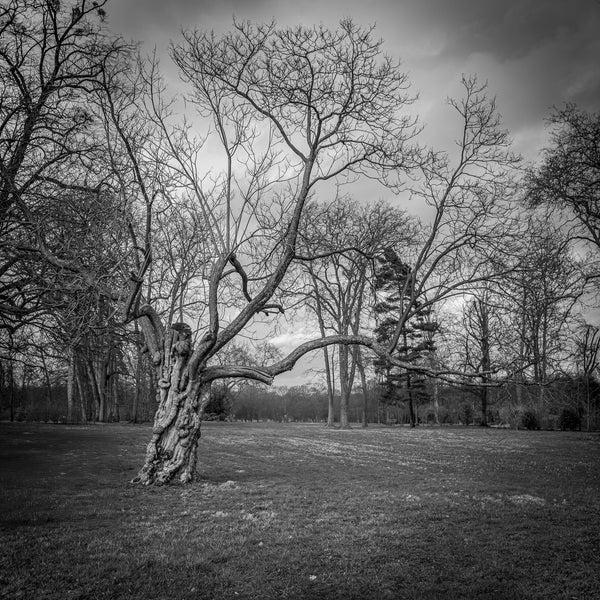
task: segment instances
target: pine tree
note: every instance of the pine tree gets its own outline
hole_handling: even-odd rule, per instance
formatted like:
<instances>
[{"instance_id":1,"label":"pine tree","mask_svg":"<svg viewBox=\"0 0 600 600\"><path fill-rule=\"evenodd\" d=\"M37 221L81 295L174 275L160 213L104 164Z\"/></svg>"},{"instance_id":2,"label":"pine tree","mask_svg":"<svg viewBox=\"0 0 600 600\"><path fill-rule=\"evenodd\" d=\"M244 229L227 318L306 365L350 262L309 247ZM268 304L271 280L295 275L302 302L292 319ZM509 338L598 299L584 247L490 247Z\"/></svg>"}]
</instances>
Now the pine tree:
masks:
<instances>
[{"instance_id":1,"label":"pine tree","mask_svg":"<svg viewBox=\"0 0 600 600\"><path fill-rule=\"evenodd\" d=\"M394 351L395 356L404 362L413 364L415 368L424 363L430 353L434 351L433 337L438 327L431 317L431 308L424 306L422 301L414 298L414 287L415 281L410 265L402 261L394 250L389 247L378 261L375 276L375 290L377 298L374 308L378 324L375 329L375 334L379 342L389 343L398 327L400 325L400 339ZM381 399L385 404L396 405L402 402L407 402L409 410L411 427L418 425L414 406L430 398L426 386L426 377L416 370L399 368L377 359L374 364L376 372L383 378L383 387Z\"/></svg>"}]
</instances>

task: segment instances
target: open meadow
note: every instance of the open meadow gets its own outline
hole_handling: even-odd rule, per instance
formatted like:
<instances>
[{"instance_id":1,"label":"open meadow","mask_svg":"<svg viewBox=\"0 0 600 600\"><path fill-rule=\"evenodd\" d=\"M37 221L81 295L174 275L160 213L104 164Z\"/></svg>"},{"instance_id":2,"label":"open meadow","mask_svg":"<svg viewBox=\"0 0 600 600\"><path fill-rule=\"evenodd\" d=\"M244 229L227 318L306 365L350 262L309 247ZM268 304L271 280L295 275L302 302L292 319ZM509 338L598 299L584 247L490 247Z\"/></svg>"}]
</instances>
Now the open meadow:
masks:
<instances>
[{"instance_id":1,"label":"open meadow","mask_svg":"<svg viewBox=\"0 0 600 600\"><path fill-rule=\"evenodd\" d=\"M141 464L151 427L120 424L80 426L1 423L0 434L0 598L49 599L176 599L267 598L422 599L434 598L497 599L600 599L600 437L597 433L535 432L473 428L383 428L329 430L318 424L208 423L203 426L198 479L193 485L145 488L128 484Z\"/></svg>"}]
</instances>

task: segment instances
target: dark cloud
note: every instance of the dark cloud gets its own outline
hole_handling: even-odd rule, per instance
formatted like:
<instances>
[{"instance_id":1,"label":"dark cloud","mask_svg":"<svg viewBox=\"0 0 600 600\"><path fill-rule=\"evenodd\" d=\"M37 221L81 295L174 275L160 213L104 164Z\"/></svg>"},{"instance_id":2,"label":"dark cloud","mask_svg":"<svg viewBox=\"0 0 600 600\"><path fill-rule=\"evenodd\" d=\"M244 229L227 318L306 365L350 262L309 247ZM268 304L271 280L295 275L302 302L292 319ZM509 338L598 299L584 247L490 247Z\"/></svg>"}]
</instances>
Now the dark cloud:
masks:
<instances>
[{"instance_id":1,"label":"dark cloud","mask_svg":"<svg viewBox=\"0 0 600 600\"><path fill-rule=\"evenodd\" d=\"M443 105L444 98L459 91L457 84L462 73L475 74L488 81L491 93L497 96L499 108L520 152L534 160L547 139L543 123L553 106L560 106L567 102L574 102L586 110L600 110L600 3L595 0L552 1L544 0L505 0L501 2L485 2L474 0L422 0L418 2L404 0L382 25L385 38L389 40L395 24L397 52L404 56L416 86L422 93L422 115L433 131L432 136L448 140L452 128Z\"/></svg>"},{"instance_id":2,"label":"dark cloud","mask_svg":"<svg viewBox=\"0 0 600 600\"><path fill-rule=\"evenodd\" d=\"M489 53L500 61L517 59L528 54L533 50L562 36L576 37L582 35L590 22L599 20L600 4L594 0L557 1L539 0L504 0L500 2L485 2L470 0L456 0L449 2L442 0L422 0L417 3L405 0L400 9L407 8L422 28L433 27L446 33L446 43L443 53L463 55L475 52Z\"/></svg>"},{"instance_id":3,"label":"dark cloud","mask_svg":"<svg viewBox=\"0 0 600 600\"><path fill-rule=\"evenodd\" d=\"M268 21L274 18L280 25L315 24L334 26L341 18L352 17L359 24L377 23L376 33L384 38L386 51L402 60L422 98L419 107L425 120L434 125L434 135L451 129L446 119L445 98L456 93L462 73L475 73L489 82L491 91L498 96L499 107L521 150L533 156L543 139L544 119L553 107L572 101L587 110L600 110L600 0L420 0L343 0L324 2L320 0L154 0L121 0L114 2L109 10L111 25L116 31L166 50L169 39L178 37L181 28L196 27L221 31L231 26L232 18ZM172 70L165 59L163 67Z\"/></svg>"}]
</instances>

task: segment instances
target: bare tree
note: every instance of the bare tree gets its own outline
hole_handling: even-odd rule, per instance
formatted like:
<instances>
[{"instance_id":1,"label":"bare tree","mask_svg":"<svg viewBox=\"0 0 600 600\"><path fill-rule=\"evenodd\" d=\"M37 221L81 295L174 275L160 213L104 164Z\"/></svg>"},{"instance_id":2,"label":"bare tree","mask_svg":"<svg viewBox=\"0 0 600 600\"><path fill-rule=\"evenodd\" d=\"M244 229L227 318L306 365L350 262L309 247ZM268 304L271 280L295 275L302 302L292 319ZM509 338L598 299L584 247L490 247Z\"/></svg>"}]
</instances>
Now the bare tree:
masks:
<instances>
[{"instance_id":1,"label":"bare tree","mask_svg":"<svg viewBox=\"0 0 600 600\"><path fill-rule=\"evenodd\" d=\"M426 162L410 144L415 124L401 112L408 102L406 77L390 59L383 56L371 33L344 21L336 32L320 28L277 29L274 25L237 24L234 31L218 38L211 34L188 32L182 45L175 47L172 54L194 90L190 99L204 117L211 117L225 165L220 175L200 177L199 168L203 140L190 139L188 126L169 127L170 116L156 94L151 97L151 114L162 136L160 150L170 158L161 163L181 191L195 198L208 224L210 265L206 286L208 318L197 344L192 344L192 327L183 323L166 325L142 295L141 285L132 280L133 297L128 304L140 320L159 381L159 406L145 462L135 481L145 484L165 483L175 477L189 482L195 470L201 415L210 397L210 383L216 379L238 377L271 383L275 375L291 368L306 352L334 344L362 344L404 368L416 368L392 357L405 322L420 311L490 278L490 249L504 245L507 226L505 201L511 190L510 170L517 159L510 153L508 135L501 129L494 102L485 96L485 88L473 79L464 79L465 99L451 103L462 120L462 132L454 167L449 156L431 153ZM394 185L405 170L422 164L422 185L412 192L432 206L436 214L415 256L410 297L395 334L385 348L370 336L338 333L304 343L279 362L258 367L253 365L211 365L211 359L261 316L284 310L276 298L291 264L304 258L298 249L299 230L307 200L319 187L342 177L368 175ZM420 373L432 373L427 365L418 366Z\"/></svg>"},{"instance_id":2,"label":"bare tree","mask_svg":"<svg viewBox=\"0 0 600 600\"><path fill-rule=\"evenodd\" d=\"M580 356L581 365L585 381L586 412L587 418L587 430L590 431L591 424L592 402L592 392L591 385L592 379L598 371L600 351L600 328L586 324L583 329L583 336L579 341L578 348Z\"/></svg>"},{"instance_id":3,"label":"bare tree","mask_svg":"<svg viewBox=\"0 0 600 600\"><path fill-rule=\"evenodd\" d=\"M94 100L100 90L104 72L129 52L130 46L103 31L104 1L9 0L0 7L0 276L0 327L12 331L28 325L41 325L68 302L66 296L72 291L93 287L98 276L105 281L114 273L112 265L106 269L111 254L106 244L91 253L89 244L98 238L100 228L107 223L106 213L116 208L106 184L105 146ZM81 220L87 221L87 233L78 236ZM87 276L80 267L88 262ZM72 278L65 287L67 272ZM107 230L103 235L105 240L111 234Z\"/></svg>"},{"instance_id":4,"label":"bare tree","mask_svg":"<svg viewBox=\"0 0 600 600\"><path fill-rule=\"evenodd\" d=\"M547 122L552 129L551 144L545 151L541 163L530 170L527 182L528 199L535 205L545 204L565 208L574 215L580 227L579 232L580 237L600 249L600 113L587 113L570 104L561 109L555 109Z\"/></svg>"},{"instance_id":5,"label":"bare tree","mask_svg":"<svg viewBox=\"0 0 600 600\"><path fill-rule=\"evenodd\" d=\"M105 1L91 2L80 0L65 8L53 0L11 0L0 9L0 77L2 89L0 132L0 164L2 179L0 186L0 222L4 225L13 206L17 211L26 210L37 195L42 196L48 184L59 185L64 189L74 185L85 185L83 181L72 181L73 171L82 172L81 166L85 165L88 180L91 155L97 149L95 141L88 133L93 118L86 106L86 96L93 92L106 60L123 49L123 45L106 37L93 22L92 16L103 18ZM63 180L67 170L70 181Z\"/></svg>"},{"instance_id":6,"label":"bare tree","mask_svg":"<svg viewBox=\"0 0 600 600\"><path fill-rule=\"evenodd\" d=\"M185 323L165 324L143 296L142 286L132 281L133 298L128 304L139 321L157 372L159 391L159 405L145 463L135 480L145 484L166 482L175 477L187 482L194 476L201 417L210 396L210 383L217 379L239 377L271 383L275 375L291 368L305 352L335 343L374 343L359 336L335 335L305 343L283 359L269 365L215 365L213 359L258 317L284 309L274 298L292 262L301 258L298 254L298 232L305 203L318 186L345 174L368 175L394 181L418 157L409 143L414 133L413 122L400 111L409 101L406 77L392 60L382 55L379 41L374 40L371 32L344 21L336 32L321 28L278 29L273 25L236 24L234 31L219 38L200 32L186 32L183 44L174 48L172 55L194 90L190 98L204 117L211 117L216 139L221 148L224 168L221 175L201 176L199 169L202 144L192 139L187 126L170 127L168 108L155 93L147 106L161 135L155 156L163 155L162 165L175 179L178 192L195 199L207 224L210 267L205 280L208 314L198 344L192 345L192 328ZM138 176L139 189L145 182Z\"/></svg>"},{"instance_id":7,"label":"bare tree","mask_svg":"<svg viewBox=\"0 0 600 600\"><path fill-rule=\"evenodd\" d=\"M191 89L187 102L198 110L189 122L179 118L183 106L167 101L154 60L133 69L115 43L89 45L74 42L57 58L72 57L75 71L50 71L55 85L67 86L44 115L60 124L86 122L74 137L81 143L40 172L20 157L32 146L35 129L27 125L40 111L29 114L27 104L18 148L9 145L2 171L7 214L28 215L33 205L28 198L58 198L64 188L118 198L127 239L122 238L107 273L98 272L96 263L56 252L42 227L34 230L30 249L51 267L73 273L81 283L97 289L105 305L124 307L125 319L137 319L156 375L158 407L145 461L135 481L146 485L194 478L201 419L209 398L212 381L240 377L270 384L276 375L290 369L305 353L334 344L361 344L392 360L403 322L415 314L418 299L426 297L431 305L488 277L486 249L501 237L496 216L508 189L507 169L514 163L492 102L475 80L464 80L465 100L452 103L463 123L455 167L444 155L431 153L426 161L411 141L417 129L405 110L410 101L407 77L392 59L384 55L372 32L345 20L335 32L322 27L281 29L273 25L235 24L233 31L221 37L196 31L188 32L171 53ZM413 295L387 348L359 332L333 334L303 343L284 358L259 365L217 364L216 357L260 320L271 319L284 310L280 289L292 265L307 258L300 253L299 234L306 203L320 190L329 194L335 182L369 176L392 186L419 165L423 183L413 193L433 206L436 215L414 259ZM157 223L167 230L168 206L194 205L203 226L179 231L203 239L195 246L182 245L172 259L170 298L161 299L155 279L162 267L154 252L167 248L155 234ZM98 32L92 26L76 27L80 13L92 10L85 1L72 5L72 15L53 1L31 2L29 9L44 7L42 27L26 38L43 57L71 34ZM197 328L174 318L186 317L191 288L202 291ZM51 141L47 156L71 140L71 130L55 126L63 142ZM209 119L211 135L204 139L194 137L194 126ZM70 83L90 101L60 104L72 97ZM61 39L46 43L48 23L53 31L65 32ZM14 2L16 23L22 28L21 6ZM91 127L88 110L94 110L98 128ZM39 99L53 98L42 93L47 78L44 74ZM202 254L195 264L188 260L196 251ZM193 271L194 285L182 276ZM126 286L114 285L119 276ZM91 4L102 18L102 8ZM81 47L88 53L79 61ZM46 62L37 71L46 74Z\"/></svg>"},{"instance_id":8,"label":"bare tree","mask_svg":"<svg viewBox=\"0 0 600 600\"><path fill-rule=\"evenodd\" d=\"M466 78L462 80L464 91L463 99L448 101L461 122L461 135L456 141L457 148L452 154L430 152L429 160L422 164L422 177L412 191L414 198L422 200L430 206L433 214L430 222L424 225L424 234L416 251L398 249L398 256L410 265L410 273L400 294L407 299L389 347L392 351L399 344L404 325L419 312L447 300L470 292L511 269L510 262L519 221L511 214L511 201L514 191L514 170L520 160L510 151L510 141L507 131L501 128L501 122L494 101L487 96L486 85L478 82L476 78Z\"/></svg>"},{"instance_id":9,"label":"bare tree","mask_svg":"<svg viewBox=\"0 0 600 600\"><path fill-rule=\"evenodd\" d=\"M58 202L65 191L81 191L96 192L101 181L94 162L102 155L89 98L96 92L100 74L112 59L125 51L125 44L103 34L99 24L104 15L104 0L95 3L80 0L61 7L61 3L53 0L11 0L0 7L0 224L4 247L24 228L38 237L28 241L40 252L44 250L43 223L37 218L36 209L41 203ZM12 306L22 312L25 307L14 306L14 297L7 296L4 308L8 310ZM1 267L5 275L15 259L10 255Z\"/></svg>"},{"instance_id":10,"label":"bare tree","mask_svg":"<svg viewBox=\"0 0 600 600\"><path fill-rule=\"evenodd\" d=\"M505 331L512 339L509 350L512 354L512 360L507 360L508 371L517 381L529 379L538 386L539 406L544 407L546 388L552 377L560 372L560 365L567 355L566 335L576 309L586 289L585 264L573 253L568 232L546 215L530 214L527 220L527 234L523 235L520 246L515 253L513 272L503 279L501 295L504 299ZM520 395L520 386L516 390Z\"/></svg>"},{"instance_id":11,"label":"bare tree","mask_svg":"<svg viewBox=\"0 0 600 600\"><path fill-rule=\"evenodd\" d=\"M466 371L480 374L482 385L478 390L480 401L481 416L480 423L483 427L488 425L488 396L489 388L487 384L492 381L493 374L505 366L498 363L498 356L502 341L503 329L500 314L499 301L493 287L489 286L478 291L468 300L463 312L462 319L462 344Z\"/></svg>"},{"instance_id":12,"label":"bare tree","mask_svg":"<svg viewBox=\"0 0 600 600\"><path fill-rule=\"evenodd\" d=\"M302 264L307 278L307 305L316 316L322 337L328 332L344 335L362 333L373 328L368 322L373 298L372 287L374 259L388 246L406 246L416 239L416 220L402 211L382 202L365 205L342 198L330 204L310 205L305 215L306 225L302 227L302 254L309 259ZM348 427L348 403L358 368L365 401L367 392L366 387L365 363L358 347L351 349L346 346L340 346L338 364L340 391L340 427ZM333 406L332 365L328 355L328 349L324 348L324 354L329 398L328 425L333 425L335 421Z\"/></svg>"}]
</instances>

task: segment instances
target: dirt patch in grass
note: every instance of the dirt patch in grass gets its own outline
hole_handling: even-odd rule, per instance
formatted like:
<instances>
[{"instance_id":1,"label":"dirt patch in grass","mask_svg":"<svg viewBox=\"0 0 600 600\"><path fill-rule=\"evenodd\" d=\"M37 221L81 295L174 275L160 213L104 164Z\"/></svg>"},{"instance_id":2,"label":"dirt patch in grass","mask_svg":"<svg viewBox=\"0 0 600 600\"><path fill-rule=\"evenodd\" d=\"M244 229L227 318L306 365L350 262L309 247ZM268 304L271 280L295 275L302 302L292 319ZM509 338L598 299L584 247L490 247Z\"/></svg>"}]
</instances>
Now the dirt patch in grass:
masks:
<instances>
[{"instance_id":1,"label":"dirt patch in grass","mask_svg":"<svg viewBox=\"0 0 600 600\"><path fill-rule=\"evenodd\" d=\"M315 424L205 424L198 481L188 487L140 488L128 484L140 466L150 431L148 427L118 424L81 427L0 423L0 598L76 599L366 598L600 599L600 435L574 433L501 431L473 428L382 428L331 430Z\"/></svg>"}]
</instances>

